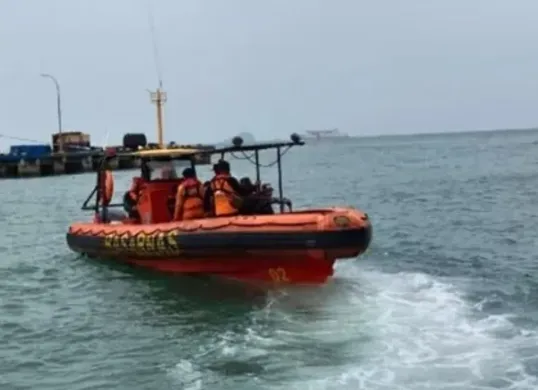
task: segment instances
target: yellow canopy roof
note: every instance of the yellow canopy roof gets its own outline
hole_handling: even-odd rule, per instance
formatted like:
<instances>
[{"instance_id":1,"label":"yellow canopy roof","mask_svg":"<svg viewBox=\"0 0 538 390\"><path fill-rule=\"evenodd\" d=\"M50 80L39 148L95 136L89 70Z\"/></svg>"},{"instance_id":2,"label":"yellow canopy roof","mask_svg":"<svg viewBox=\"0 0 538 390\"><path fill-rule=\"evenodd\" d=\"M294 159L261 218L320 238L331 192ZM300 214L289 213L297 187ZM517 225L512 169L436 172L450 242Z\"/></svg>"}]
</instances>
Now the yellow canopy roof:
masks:
<instances>
[{"instance_id":1,"label":"yellow canopy roof","mask_svg":"<svg viewBox=\"0 0 538 390\"><path fill-rule=\"evenodd\" d=\"M173 149L162 149L142 150L131 153L135 156L152 158L150 157L164 157L168 156L172 158L177 157L185 156L187 155L191 155L197 152L201 152L204 150L192 148L177 148Z\"/></svg>"}]
</instances>

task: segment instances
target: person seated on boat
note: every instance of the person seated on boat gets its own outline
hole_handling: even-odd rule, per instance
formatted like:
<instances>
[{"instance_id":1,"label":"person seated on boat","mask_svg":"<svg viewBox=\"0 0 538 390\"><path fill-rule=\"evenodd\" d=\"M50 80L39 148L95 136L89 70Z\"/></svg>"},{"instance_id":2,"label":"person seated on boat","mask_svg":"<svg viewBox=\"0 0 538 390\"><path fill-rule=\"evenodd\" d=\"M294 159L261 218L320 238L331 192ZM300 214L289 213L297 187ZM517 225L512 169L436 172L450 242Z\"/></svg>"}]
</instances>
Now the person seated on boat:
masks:
<instances>
[{"instance_id":1,"label":"person seated on boat","mask_svg":"<svg viewBox=\"0 0 538 390\"><path fill-rule=\"evenodd\" d=\"M138 220L139 218L139 214L137 209L137 205L143 185L144 185L145 181L142 177L134 177L130 188L124 195L123 204L124 202L124 209L128 214L130 218Z\"/></svg>"},{"instance_id":2,"label":"person seated on boat","mask_svg":"<svg viewBox=\"0 0 538 390\"><path fill-rule=\"evenodd\" d=\"M273 189L270 184L257 185L253 184L247 176L239 180L246 193L245 197L244 197L242 206L240 209L240 214L245 215L262 215L275 214L271 204L280 203L278 199L273 197Z\"/></svg>"},{"instance_id":3,"label":"person seated on boat","mask_svg":"<svg viewBox=\"0 0 538 390\"><path fill-rule=\"evenodd\" d=\"M202 184L196 177L194 169L190 168L185 168L183 172L183 182L178 186L173 220L176 221L197 219L205 217L204 202L204 189Z\"/></svg>"},{"instance_id":4,"label":"person seated on boat","mask_svg":"<svg viewBox=\"0 0 538 390\"><path fill-rule=\"evenodd\" d=\"M240 184L245 192L245 195L249 195L255 193L257 188L256 187L252 182L249 177L244 177L239 180Z\"/></svg>"},{"instance_id":5,"label":"person seated on boat","mask_svg":"<svg viewBox=\"0 0 538 390\"><path fill-rule=\"evenodd\" d=\"M266 215L275 214L271 204L275 203L275 198L273 198L273 190L270 184L263 184L257 190L254 196L256 200L254 214L259 215Z\"/></svg>"},{"instance_id":6,"label":"person seated on boat","mask_svg":"<svg viewBox=\"0 0 538 390\"><path fill-rule=\"evenodd\" d=\"M162 180L166 180L177 179L177 173L175 169L175 168L171 162L170 162L166 164L161 168L161 178Z\"/></svg>"},{"instance_id":7,"label":"person seated on boat","mask_svg":"<svg viewBox=\"0 0 538 390\"><path fill-rule=\"evenodd\" d=\"M208 190L205 194L205 203L207 207L209 203L213 205L213 212L215 216L229 216L238 215L242 202L243 198L247 193L239 183L230 173L230 166L228 162L224 160L220 160L214 167L215 176L212 179ZM212 201L208 199L212 196Z\"/></svg>"},{"instance_id":8,"label":"person seated on boat","mask_svg":"<svg viewBox=\"0 0 538 390\"><path fill-rule=\"evenodd\" d=\"M260 189L259 194L258 213L263 215L267 215L274 214L274 209L273 211L272 205L277 200L273 196L273 189L270 184L263 184Z\"/></svg>"},{"instance_id":9,"label":"person seated on boat","mask_svg":"<svg viewBox=\"0 0 538 390\"><path fill-rule=\"evenodd\" d=\"M266 195L267 203L266 203L262 213L265 214L274 214L274 211L272 207L273 204L284 205L288 207L291 212L292 202L288 198L282 197L283 198L278 197L274 197L273 194L274 191L270 184L266 184L262 186L262 190Z\"/></svg>"},{"instance_id":10,"label":"person seated on boat","mask_svg":"<svg viewBox=\"0 0 538 390\"><path fill-rule=\"evenodd\" d=\"M244 192L243 201L239 209L239 214L244 215L253 215L257 214L259 202L257 191L257 188L248 177L242 177L239 182Z\"/></svg>"}]
</instances>

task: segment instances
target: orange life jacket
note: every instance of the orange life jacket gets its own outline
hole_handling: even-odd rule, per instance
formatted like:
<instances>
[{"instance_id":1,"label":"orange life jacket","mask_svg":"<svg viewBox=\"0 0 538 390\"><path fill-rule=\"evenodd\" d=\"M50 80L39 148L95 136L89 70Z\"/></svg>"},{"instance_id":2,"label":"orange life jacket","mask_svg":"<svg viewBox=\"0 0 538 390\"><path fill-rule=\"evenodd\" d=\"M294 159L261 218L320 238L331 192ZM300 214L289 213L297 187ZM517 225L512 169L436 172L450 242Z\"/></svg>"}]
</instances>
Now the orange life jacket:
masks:
<instances>
[{"instance_id":1,"label":"orange life jacket","mask_svg":"<svg viewBox=\"0 0 538 390\"><path fill-rule=\"evenodd\" d=\"M239 195L235 192L228 182L230 175L224 174L217 174L211 181L210 186L212 190L215 216L237 215L239 206L238 202L240 199Z\"/></svg>"},{"instance_id":2,"label":"orange life jacket","mask_svg":"<svg viewBox=\"0 0 538 390\"><path fill-rule=\"evenodd\" d=\"M174 220L190 220L204 217L204 190L201 182L193 178L189 178L184 180L177 190L175 210L174 211Z\"/></svg>"}]
</instances>

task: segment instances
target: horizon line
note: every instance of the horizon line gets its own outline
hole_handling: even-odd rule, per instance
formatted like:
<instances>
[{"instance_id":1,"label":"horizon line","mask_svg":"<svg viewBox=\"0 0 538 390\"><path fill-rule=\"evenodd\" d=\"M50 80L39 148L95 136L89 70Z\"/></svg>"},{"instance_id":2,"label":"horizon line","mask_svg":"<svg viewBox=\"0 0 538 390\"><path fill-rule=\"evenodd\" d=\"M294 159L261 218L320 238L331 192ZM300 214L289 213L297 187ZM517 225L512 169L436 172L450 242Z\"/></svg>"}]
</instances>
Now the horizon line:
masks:
<instances>
[{"instance_id":1,"label":"horizon line","mask_svg":"<svg viewBox=\"0 0 538 390\"><path fill-rule=\"evenodd\" d=\"M538 131L538 127L523 127L519 128L503 128L489 129L467 130L434 131L419 132L405 133L395 133L373 134L369 134L349 135L349 138L370 138L391 137L395 137L416 136L420 135L431 136L445 135L467 134L480 133L503 132L508 132L513 131L517 132L534 131Z\"/></svg>"}]
</instances>

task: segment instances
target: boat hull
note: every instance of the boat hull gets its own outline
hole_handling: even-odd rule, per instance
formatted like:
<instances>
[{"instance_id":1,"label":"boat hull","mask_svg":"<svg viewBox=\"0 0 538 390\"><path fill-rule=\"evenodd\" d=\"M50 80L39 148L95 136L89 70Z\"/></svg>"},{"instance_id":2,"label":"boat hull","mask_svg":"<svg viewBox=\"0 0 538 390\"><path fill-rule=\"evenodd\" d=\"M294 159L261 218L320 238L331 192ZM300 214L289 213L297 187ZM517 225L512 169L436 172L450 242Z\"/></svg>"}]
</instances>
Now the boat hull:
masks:
<instances>
[{"instance_id":1,"label":"boat hull","mask_svg":"<svg viewBox=\"0 0 538 390\"><path fill-rule=\"evenodd\" d=\"M115 260L164 272L191 274L206 274L243 280L282 283L316 284L323 283L332 275L334 262L338 259L360 256L368 247L372 237L372 226L366 214L354 209L324 209L264 216L244 216L206 219L150 225L77 223L71 226L67 235L67 243L72 250L89 256Z\"/></svg>"}]
</instances>

